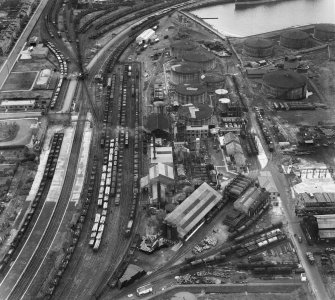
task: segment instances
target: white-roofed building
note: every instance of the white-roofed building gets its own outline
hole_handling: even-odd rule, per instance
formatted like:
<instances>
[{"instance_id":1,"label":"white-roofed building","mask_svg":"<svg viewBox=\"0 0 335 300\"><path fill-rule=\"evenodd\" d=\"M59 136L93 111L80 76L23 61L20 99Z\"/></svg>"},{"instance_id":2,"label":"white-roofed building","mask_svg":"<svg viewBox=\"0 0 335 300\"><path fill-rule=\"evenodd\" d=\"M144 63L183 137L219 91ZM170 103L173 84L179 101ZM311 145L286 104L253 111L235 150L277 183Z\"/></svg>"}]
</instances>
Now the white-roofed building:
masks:
<instances>
[{"instance_id":1,"label":"white-roofed building","mask_svg":"<svg viewBox=\"0 0 335 300\"><path fill-rule=\"evenodd\" d=\"M172 147L155 147L151 146L151 164L156 164L161 163L173 166L173 152Z\"/></svg>"},{"instance_id":2,"label":"white-roofed building","mask_svg":"<svg viewBox=\"0 0 335 300\"><path fill-rule=\"evenodd\" d=\"M316 220L317 218L318 228L319 237L322 241L323 240L335 239L335 214L330 214L326 215L315 215Z\"/></svg>"},{"instance_id":3,"label":"white-roofed building","mask_svg":"<svg viewBox=\"0 0 335 300\"><path fill-rule=\"evenodd\" d=\"M270 171L260 171L260 175L258 176L258 180L260 187L266 189L270 194L270 198L275 201L276 201L280 194L274 181L272 175Z\"/></svg>"},{"instance_id":4,"label":"white-roofed building","mask_svg":"<svg viewBox=\"0 0 335 300\"><path fill-rule=\"evenodd\" d=\"M45 69L41 71L37 80L35 84L35 88L38 89L46 89L48 86L49 82L51 78L51 70L49 69Z\"/></svg>"},{"instance_id":5,"label":"white-roofed building","mask_svg":"<svg viewBox=\"0 0 335 300\"><path fill-rule=\"evenodd\" d=\"M21 110L34 109L35 107L35 100L3 100L2 102L1 100L0 109L3 110Z\"/></svg>"},{"instance_id":6,"label":"white-roofed building","mask_svg":"<svg viewBox=\"0 0 335 300\"><path fill-rule=\"evenodd\" d=\"M144 43L148 43L149 40L154 40L156 37L155 31L153 29L149 28L140 34L136 39L136 43L140 44Z\"/></svg>"}]
</instances>

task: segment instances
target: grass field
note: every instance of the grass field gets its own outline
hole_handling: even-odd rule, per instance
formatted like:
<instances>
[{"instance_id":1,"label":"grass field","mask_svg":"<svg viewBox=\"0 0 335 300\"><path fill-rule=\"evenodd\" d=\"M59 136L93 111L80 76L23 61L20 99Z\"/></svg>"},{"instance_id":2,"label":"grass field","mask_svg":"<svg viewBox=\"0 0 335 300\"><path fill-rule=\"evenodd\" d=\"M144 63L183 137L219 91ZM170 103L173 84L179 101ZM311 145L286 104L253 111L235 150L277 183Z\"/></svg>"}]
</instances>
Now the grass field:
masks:
<instances>
[{"instance_id":1,"label":"grass field","mask_svg":"<svg viewBox=\"0 0 335 300\"><path fill-rule=\"evenodd\" d=\"M29 90L32 86L38 73L39 72L33 71L35 72L12 72L8 77L1 89L3 91L25 90Z\"/></svg>"}]
</instances>

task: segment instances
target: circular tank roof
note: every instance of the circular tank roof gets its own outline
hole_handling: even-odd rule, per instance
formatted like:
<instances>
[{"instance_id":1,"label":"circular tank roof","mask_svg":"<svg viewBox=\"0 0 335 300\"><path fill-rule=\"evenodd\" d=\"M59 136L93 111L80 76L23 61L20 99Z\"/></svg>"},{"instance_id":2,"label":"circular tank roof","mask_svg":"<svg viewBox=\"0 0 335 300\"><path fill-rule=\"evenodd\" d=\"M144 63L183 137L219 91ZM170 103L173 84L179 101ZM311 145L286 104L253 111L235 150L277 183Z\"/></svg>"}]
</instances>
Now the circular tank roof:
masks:
<instances>
[{"instance_id":1,"label":"circular tank roof","mask_svg":"<svg viewBox=\"0 0 335 300\"><path fill-rule=\"evenodd\" d=\"M244 41L244 44L249 47L263 49L269 48L273 46L273 42L271 40L263 38L249 38Z\"/></svg>"},{"instance_id":2,"label":"circular tank roof","mask_svg":"<svg viewBox=\"0 0 335 300\"><path fill-rule=\"evenodd\" d=\"M219 89L215 90L215 93L218 95L224 95L228 94L228 91L224 89Z\"/></svg>"},{"instance_id":3,"label":"circular tank roof","mask_svg":"<svg viewBox=\"0 0 335 300\"><path fill-rule=\"evenodd\" d=\"M273 87L283 88L287 88L289 89L302 87L306 85L307 81L306 77L293 71L287 70L277 70L279 71L270 72L264 75L263 78L264 82L268 84Z\"/></svg>"},{"instance_id":4,"label":"circular tank roof","mask_svg":"<svg viewBox=\"0 0 335 300\"><path fill-rule=\"evenodd\" d=\"M176 41L172 43L171 43L170 47L173 49L177 50L188 51L194 50L196 48L196 44L194 42L187 40L178 40L180 41Z\"/></svg>"},{"instance_id":5,"label":"circular tank roof","mask_svg":"<svg viewBox=\"0 0 335 300\"><path fill-rule=\"evenodd\" d=\"M206 90L205 87L200 84L189 84L183 83L185 84L181 84L177 85L175 89L177 93L181 94L194 96L196 95L200 95L204 94Z\"/></svg>"},{"instance_id":6,"label":"circular tank roof","mask_svg":"<svg viewBox=\"0 0 335 300\"><path fill-rule=\"evenodd\" d=\"M230 99L226 98L220 98L219 101L221 103L226 104L230 103Z\"/></svg>"},{"instance_id":7,"label":"circular tank roof","mask_svg":"<svg viewBox=\"0 0 335 300\"><path fill-rule=\"evenodd\" d=\"M288 30L290 31L286 31L281 34L282 37L290 39L299 40L307 39L309 36L306 32L299 30Z\"/></svg>"},{"instance_id":8,"label":"circular tank roof","mask_svg":"<svg viewBox=\"0 0 335 300\"><path fill-rule=\"evenodd\" d=\"M323 24L317 24L315 25L315 29L318 30L329 32L334 32L335 34L335 24L325 23L321 23Z\"/></svg>"},{"instance_id":9,"label":"circular tank roof","mask_svg":"<svg viewBox=\"0 0 335 300\"><path fill-rule=\"evenodd\" d=\"M195 63L183 62L179 62L181 63L176 63L175 65L171 66L172 71L179 73L188 74L197 73L201 72L201 70L200 65L199 65Z\"/></svg>"},{"instance_id":10,"label":"circular tank roof","mask_svg":"<svg viewBox=\"0 0 335 300\"><path fill-rule=\"evenodd\" d=\"M197 104L196 106L192 104L187 104L189 105L184 105L179 108L179 114L189 119L193 119L194 120L199 119L197 120L207 119L211 117L213 110L209 105L205 104Z\"/></svg>"},{"instance_id":11,"label":"circular tank roof","mask_svg":"<svg viewBox=\"0 0 335 300\"><path fill-rule=\"evenodd\" d=\"M213 54L212 56L208 51L200 50L196 50L198 51L194 51L186 53L183 54L182 57L185 61L201 63L212 61L214 58Z\"/></svg>"},{"instance_id":12,"label":"circular tank roof","mask_svg":"<svg viewBox=\"0 0 335 300\"><path fill-rule=\"evenodd\" d=\"M209 83L213 83L220 82L224 81L225 78L224 75L217 73L207 73L203 75L202 74L201 78L204 82Z\"/></svg>"}]
</instances>

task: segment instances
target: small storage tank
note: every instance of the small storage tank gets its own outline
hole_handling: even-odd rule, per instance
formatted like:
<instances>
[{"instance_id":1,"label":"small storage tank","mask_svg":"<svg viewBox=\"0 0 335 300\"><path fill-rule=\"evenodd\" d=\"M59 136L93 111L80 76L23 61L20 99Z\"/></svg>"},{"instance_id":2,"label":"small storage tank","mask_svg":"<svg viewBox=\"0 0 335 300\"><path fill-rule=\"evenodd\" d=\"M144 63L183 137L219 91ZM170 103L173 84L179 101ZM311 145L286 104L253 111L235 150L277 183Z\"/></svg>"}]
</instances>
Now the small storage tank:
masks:
<instances>
[{"instance_id":1,"label":"small storage tank","mask_svg":"<svg viewBox=\"0 0 335 300\"><path fill-rule=\"evenodd\" d=\"M208 91L214 92L216 89L220 89L224 86L225 82L225 76L221 74L217 73L207 73L201 76L201 80L206 87L207 87Z\"/></svg>"},{"instance_id":2,"label":"small storage tank","mask_svg":"<svg viewBox=\"0 0 335 300\"><path fill-rule=\"evenodd\" d=\"M176 85L178 84L200 82L201 71L201 67L197 64L195 63L191 63L181 62L179 63L175 63L177 64L171 66L171 82Z\"/></svg>"},{"instance_id":3,"label":"small storage tank","mask_svg":"<svg viewBox=\"0 0 335 300\"><path fill-rule=\"evenodd\" d=\"M195 83L193 84L181 84L177 85L175 89L176 95L176 99L181 105L191 103L195 105L202 103L205 103L206 99L206 91L205 87L200 84Z\"/></svg>"},{"instance_id":4,"label":"small storage tank","mask_svg":"<svg viewBox=\"0 0 335 300\"><path fill-rule=\"evenodd\" d=\"M194 51L190 51L186 53L183 54L182 57L184 61L194 63L198 63L204 71L209 71L215 68L216 64L215 56L208 51L202 50L201 49Z\"/></svg>"},{"instance_id":5,"label":"small storage tank","mask_svg":"<svg viewBox=\"0 0 335 300\"><path fill-rule=\"evenodd\" d=\"M299 30L290 30L282 33L280 37L280 45L289 48L295 49L299 49L308 47L309 41L309 36L306 32Z\"/></svg>"},{"instance_id":6,"label":"small storage tank","mask_svg":"<svg viewBox=\"0 0 335 300\"><path fill-rule=\"evenodd\" d=\"M189 40L177 40L179 41L172 42L170 46L171 53L171 57L178 58L176 59L181 59L184 54L190 52L190 51L194 51L197 47L197 45L193 42Z\"/></svg>"},{"instance_id":7,"label":"small storage tank","mask_svg":"<svg viewBox=\"0 0 335 300\"><path fill-rule=\"evenodd\" d=\"M270 95L276 98L280 99L291 100L295 100L302 99L306 97L307 87L307 78L303 75L290 70L277 70L279 71L269 72L263 76L263 81L262 90L265 94Z\"/></svg>"},{"instance_id":8,"label":"small storage tank","mask_svg":"<svg viewBox=\"0 0 335 300\"><path fill-rule=\"evenodd\" d=\"M325 41L335 40L335 24L316 24L314 30L314 36L315 38L320 40Z\"/></svg>"},{"instance_id":9,"label":"small storage tank","mask_svg":"<svg viewBox=\"0 0 335 300\"><path fill-rule=\"evenodd\" d=\"M274 45L272 41L268 39L262 38L249 38L244 41L244 51L245 55L253 57L260 57L258 58L268 57L273 55L273 51Z\"/></svg>"}]
</instances>

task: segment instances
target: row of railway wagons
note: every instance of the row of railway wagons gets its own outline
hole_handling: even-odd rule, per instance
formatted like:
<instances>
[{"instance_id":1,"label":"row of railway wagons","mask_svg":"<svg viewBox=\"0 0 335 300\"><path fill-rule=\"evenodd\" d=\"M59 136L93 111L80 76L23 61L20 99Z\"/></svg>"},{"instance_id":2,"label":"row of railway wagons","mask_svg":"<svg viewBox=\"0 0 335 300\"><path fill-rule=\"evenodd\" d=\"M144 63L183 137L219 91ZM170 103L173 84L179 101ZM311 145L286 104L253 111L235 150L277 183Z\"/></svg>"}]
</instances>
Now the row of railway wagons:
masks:
<instances>
[{"instance_id":1,"label":"row of railway wagons","mask_svg":"<svg viewBox=\"0 0 335 300\"><path fill-rule=\"evenodd\" d=\"M13 240L6 254L0 264L0 272L2 272L8 264L14 259L14 255L16 254L16 250L20 244L37 209L38 204L41 203L42 196L44 192L47 188L47 183L51 181L53 177L56 167L64 135L63 133L55 133L52 139L49 153L47 161L39 188L29 210L25 216L21 226Z\"/></svg>"},{"instance_id":2,"label":"row of railway wagons","mask_svg":"<svg viewBox=\"0 0 335 300\"><path fill-rule=\"evenodd\" d=\"M76 247L86 218L90 203L92 203L93 197L93 190L89 187L93 186L96 178L97 170L97 159L95 156L92 169L88 180L88 184L87 197L83 201L81 210L80 215L77 219L76 223L71 226L71 241L69 246L66 250L64 255L58 267L58 270L54 274L54 275L48 284L46 294L44 299L50 299L54 293L56 288L60 281L71 259Z\"/></svg>"},{"instance_id":3,"label":"row of railway wagons","mask_svg":"<svg viewBox=\"0 0 335 300\"><path fill-rule=\"evenodd\" d=\"M68 70L67 68L67 64L65 58L61 52L57 49L53 43L49 42L47 42L47 46L56 57L59 63L60 67L61 74L55 91L51 99L50 106L51 110L55 108L55 105L59 95L61 87L63 83L64 79L67 75Z\"/></svg>"}]
</instances>

